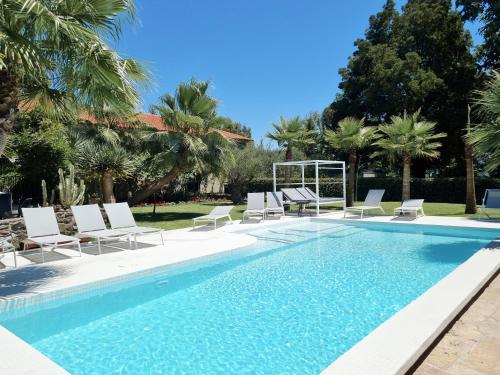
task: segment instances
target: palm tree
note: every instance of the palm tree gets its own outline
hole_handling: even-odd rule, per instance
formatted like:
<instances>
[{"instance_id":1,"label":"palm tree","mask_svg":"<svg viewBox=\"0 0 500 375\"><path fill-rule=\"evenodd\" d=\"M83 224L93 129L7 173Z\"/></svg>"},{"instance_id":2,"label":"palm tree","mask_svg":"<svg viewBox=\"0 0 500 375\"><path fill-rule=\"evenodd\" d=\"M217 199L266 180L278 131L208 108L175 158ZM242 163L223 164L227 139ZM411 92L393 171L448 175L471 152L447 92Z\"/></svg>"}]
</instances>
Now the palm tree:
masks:
<instances>
[{"instance_id":1,"label":"palm tree","mask_svg":"<svg viewBox=\"0 0 500 375\"><path fill-rule=\"evenodd\" d=\"M306 130L303 123L299 117L294 117L289 120L286 119L282 116L280 116L280 124L273 123L272 125L275 131L266 133L266 137L277 142L278 146L285 150L285 161L289 161L293 160L293 148L302 148L315 142L313 138L315 133L313 130ZM285 183L288 184L290 180L290 171L286 168L285 179Z\"/></svg>"},{"instance_id":2,"label":"palm tree","mask_svg":"<svg viewBox=\"0 0 500 375\"><path fill-rule=\"evenodd\" d=\"M78 156L78 165L82 170L87 171L99 179L102 199L103 203L115 203L114 188L114 183L116 179L125 179L132 176L140 164L141 158L129 152L119 145L107 144L100 145L95 143L90 142L81 147Z\"/></svg>"},{"instance_id":3,"label":"palm tree","mask_svg":"<svg viewBox=\"0 0 500 375\"><path fill-rule=\"evenodd\" d=\"M124 113L133 111L139 101L136 84L147 79L147 74L135 60L122 58L105 44L104 39L109 37L117 39L120 34L120 21L124 12L133 17L133 0L102 1L94 0L67 1L49 0L2 0L0 8L0 156L3 152L7 137L15 125L19 103L29 104L29 107L38 106L52 114L62 116L70 112L85 109L94 116L107 107Z\"/></svg>"},{"instance_id":4,"label":"palm tree","mask_svg":"<svg viewBox=\"0 0 500 375\"><path fill-rule=\"evenodd\" d=\"M379 126L379 134L378 139L375 143L381 150L374 153L373 156L386 155L390 158L403 158L403 168L402 201L410 199L411 165L412 158L437 158L440 154L437 149L442 145L440 143L435 140L447 136L443 133L433 134L436 123L424 121L419 121L420 110L410 115L404 113L403 117L397 116L392 116L390 124L384 124Z\"/></svg>"},{"instance_id":5,"label":"palm tree","mask_svg":"<svg viewBox=\"0 0 500 375\"><path fill-rule=\"evenodd\" d=\"M486 88L482 91L477 91L476 105L478 106L479 112L482 118L482 123L472 128L470 139L477 152L485 154L489 156L489 160L485 168L487 172L492 172L500 166L500 71L494 71L491 78L487 81Z\"/></svg>"},{"instance_id":6,"label":"palm tree","mask_svg":"<svg viewBox=\"0 0 500 375\"><path fill-rule=\"evenodd\" d=\"M151 183L133 197L130 202L134 204L142 201L161 189L165 186L174 182L182 173L189 172L201 174L220 174L230 163L226 162L232 157L231 146L232 142L224 137L215 129L210 126L216 114L217 101L206 93L210 82L193 80L186 83L182 83L178 86L175 95L167 94L160 98L161 104L152 107L153 112L158 113L169 131L159 131L152 128L146 138L149 143L153 157L151 163L156 165L160 164L166 172L162 177Z\"/></svg>"},{"instance_id":7,"label":"palm tree","mask_svg":"<svg viewBox=\"0 0 500 375\"><path fill-rule=\"evenodd\" d=\"M364 126L364 118L360 120L352 117L346 117L338 123L338 127L335 131L331 130L325 130L325 139L332 147L338 149L348 152L349 168L347 199L346 206L352 206L353 202L356 173L356 167L358 151L363 148L369 146L373 138L376 128Z\"/></svg>"},{"instance_id":8,"label":"palm tree","mask_svg":"<svg viewBox=\"0 0 500 375\"><path fill-rule=\"evenodd\" d=\"M99 181L102 203L115 203L114 190L114 182L118 179L125 179L132 176L137 170L144 158L137 153L137 144L130 146L129 138L137 139L137 137L132 137L130 133L136 133L134 127L126 130L120 129L115 129L109 125L87 124L79 124L69 128L69 138L72 145L76 152L76 162L81 172L91 178L97 178Z\"/></svg>"}]
</instances>

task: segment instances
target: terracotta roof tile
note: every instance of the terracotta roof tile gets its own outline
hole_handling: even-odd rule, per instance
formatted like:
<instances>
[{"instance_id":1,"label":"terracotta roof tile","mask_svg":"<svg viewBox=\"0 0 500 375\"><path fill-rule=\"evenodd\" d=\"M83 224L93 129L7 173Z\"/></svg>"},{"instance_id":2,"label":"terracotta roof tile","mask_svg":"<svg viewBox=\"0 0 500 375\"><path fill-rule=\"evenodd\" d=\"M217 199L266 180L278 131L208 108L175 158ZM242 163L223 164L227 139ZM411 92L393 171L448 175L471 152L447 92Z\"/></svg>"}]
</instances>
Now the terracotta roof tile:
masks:
<instances>
[{"instance_id":1,"label":"terracotta roof tile","mask_svg":"<svg viewBox=\"0 0 500 375\"><path fill-rule=\"evenodd\" d=\"M137 119L147 125L155 128L161 131L170 131L169 127L164 124L160 116L155 114L147 113L138 113L136 116ZM239 134L227 131L221 129L217 129L211 128L211 130L215 130L225 137L237 141L243 142L247 142L252 141L252 138ZM81 114L80 119L94 123L98 122L93 116L86 114ZM117 125L120 127L125 127L130 126L125 122Z\"/></svg>"}]
</instances>

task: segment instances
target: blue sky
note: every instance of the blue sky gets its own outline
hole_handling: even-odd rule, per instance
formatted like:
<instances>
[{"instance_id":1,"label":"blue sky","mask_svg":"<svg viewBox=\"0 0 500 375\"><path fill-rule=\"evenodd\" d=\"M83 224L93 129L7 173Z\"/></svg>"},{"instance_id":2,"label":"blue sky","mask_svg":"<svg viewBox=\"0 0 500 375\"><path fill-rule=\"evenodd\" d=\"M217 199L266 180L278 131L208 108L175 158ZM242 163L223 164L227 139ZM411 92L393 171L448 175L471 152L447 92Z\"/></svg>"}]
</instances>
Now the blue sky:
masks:
<instances>
[{"instance_id":1,"label":"blue sky","mask_svg":"<svg viewBox=\"0 0 500 375\"><path fill-rule=\"evenodd\" d=\"M301 0L255 0L251 1L233 0L184 0L180 1L146 0L136 2L138 20L133 24L124 24L123 36L116 47L122 55L135 58L144 63L153 74L155 81L154 87L143 93L144 110L148 110L150 105L156 103L161 94L174 91L178 83L193 78L212 81L210 94L220 100L219 113L251 127L254 139L258 141L279 117L303 116L312 111L322 111L334 98L339 81L338 69L346 65L348 58L354 49L353 43L356 38L361 37L368 25L368 17L380 10L385 0L356 0L344 1L322 0L311 1ZM397 1L399 8L405 1Z\"/></svg>"}]
</instances>

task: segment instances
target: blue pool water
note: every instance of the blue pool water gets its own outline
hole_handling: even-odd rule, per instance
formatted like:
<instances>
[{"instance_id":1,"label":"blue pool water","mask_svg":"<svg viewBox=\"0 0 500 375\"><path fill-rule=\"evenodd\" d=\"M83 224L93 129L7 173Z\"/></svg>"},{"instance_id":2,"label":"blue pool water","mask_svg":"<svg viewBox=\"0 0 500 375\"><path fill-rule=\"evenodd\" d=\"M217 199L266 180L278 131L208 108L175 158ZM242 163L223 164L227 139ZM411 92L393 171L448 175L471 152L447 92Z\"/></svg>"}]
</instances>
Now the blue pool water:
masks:
<instances>
[{"instance_id":1,"label":"blue pool water","mask_svg":"<svg viewBox=\"0 0 500 375\"><path fill-rule=\"evenodd\" d=\"M361 223L352 225L328 222L314 221L296 225L256 231L257 243L229 256L115 284L94 291L77 294L52 301L0 313L0 323L73 374L317 374L380 324L428 289L496 236L497 232L481 230L435 229L431 227Z\"/></svg>"}]
</instances>

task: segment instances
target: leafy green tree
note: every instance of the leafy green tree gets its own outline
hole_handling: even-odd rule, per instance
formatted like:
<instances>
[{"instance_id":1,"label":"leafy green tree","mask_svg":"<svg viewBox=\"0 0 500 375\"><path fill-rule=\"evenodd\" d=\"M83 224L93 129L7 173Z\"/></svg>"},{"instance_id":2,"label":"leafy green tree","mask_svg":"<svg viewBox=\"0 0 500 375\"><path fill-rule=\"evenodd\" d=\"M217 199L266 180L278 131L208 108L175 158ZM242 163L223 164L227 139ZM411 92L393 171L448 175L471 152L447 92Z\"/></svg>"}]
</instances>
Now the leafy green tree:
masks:
<instances>
[{"instance_id":1,"label":"leafy green tree","mask_svg":"<svg viewBox=\"0 0 500 375\"><path fill-rule=\"evenodd\" d=\"M272 162L270 158L271 151L264 148L262 145L256 146L251 143L242 148L242 149L234 149L234 161L226 173L225 176L227 182L231 193L231 199L233 203L238 204L243 202L246 191L246 187L256 178L267 177L271 168Z\"/></svg>"},{"instance_id":2,"label":"leafy green tree","mask_svg":"<svg viewBox=\"0 0 500 375\"><path fill-rule=\"evenodd\" d=\"M478 47L478 53L482 67L487 70L496 70L500 69L500 2L497 0L456 0L457 7L461 8L461 14L464 20L471 21L479 20L482 24L479 30L485 41Z\"/></svg>"},{"instance_id":3,"label":"leafy green tree","mask_svg":"<svg viewBox=\"0 0 500 375\"><path fill-rule=\"evenodd\" d=\"M486 171L493 172L500 166L500 71L494 71L491 78L487 82L485 89L477 92L476 106L477 104L482 119L482 123L472 128L470 139L478 153L482 153L489 156L489 160L485 167Z\"/></svg>"},{"instance_id":4,"label":"leafy green tree","mask_svg":"<svg viewBox=\"0 0 500 375\"><path fill-rule=\"evenodd\" d=\"M221 116L216 116L212 124L213 127L245 136L251 138L251 128L246 126L227 117Z\"/></svg>"},{"instance_id":5,"label":"leafy green tree","mask_svg":"<svg viewBox=\"0 0 500 375\"><path fill-rule=\"evenodd\" d=\"M338 126L335 131L330 130L326 130L325 137L327 142L335 149L339 149L348 152L348 158L349 169L348 180L347 205L352 207L353 203L354 192L356 177L356 165L359 150L370 145L374 136L376 128L364 126L365 122L364 118L360 120L352 117L347 117L339 122Z\"/></svg>"},{"instance_id":6,"label":"leafy green tree","mask_svg":"<svg viewBox=\"0 0 500 375\"><path fill-rule=\"evenodd\" d=\"M442 144L436 140L447 136L443 133L434 133L436 123L419 120L420 110L411 115L395 116L391 116L391 123L380 125L378 138L374 144L381 149L372 155L375 156L385 155L391 158L402 158L403 170L402 195L402 201L410 199L411 167L412 159L419 158L437 158L440 154L438 150Z\"/></svg>"},{"instance_id":7,"label":"leafy green tree","mask_svg":"<svg viewBox=\"0 0 500 375\"><path fill-rule=\"evenodd\" d=\"M382 11L370 18L370 25L365 34L365 38L355 41L356 50L349 60L348 66L340 71L342 79L338 87L342 90L324 114L329 120L327 127L334 128L340 119L349 116L366 117L368 125L389 121L391 116L400 114L405 110L410 113L422 108L422 114L427 118L437 123L437 131L446 133L449 139L443 146L442 157L431 161L424 159L417 161L414 166L416 175L423 176L427 168L439 168L445 171L449 165L455 165L455 169L450 173L463 173L464 147L462 137L467 118L467 101L476 84L477 67L472 52L472 39L469 32L465 31L460 14L452 9L450 0L410 0L403 8L401 13L395 10L394 1L388 0Z\"/></svg>"},{"instance_id":8,"label":"leafy green tree","mask_svg":"<svg viewBox=\"0 0 500 375\"><path fill-rule=\"evenodd\" d=\"M40 193L40 182L44 178L50 186L54 186L58 177L58 169L66 167L72 155L72 149L67 134L66 127L64 124L47 120L40 111L33 111L31 112L20 112L18 115L18 125L15 129L10 139L10 149L14 158L13 163L4 159L2 162L9 170L9 166L14 167L21 177L19 188L23 194L28 194L35 199L39 198Z\"/></svg>"},{"instance_id":9,"label":"leafy green tree","mask_svg":"<svg viewBox=\"0 0 500 375\"><path fill-rule=\"evenodd\" d=\"M68 109L75 109L79 111L83 108L96 115L105 108L113 108L121 112L132 112L140 100L135 85L146 79L147 75L141 66L134 60L122 58L104 42L107 37L118 38L120 34L120 20L124 19L123 12L133 16L133 1L127 0L105 1L91 0L69 1L43 0L2 0L0 10L0 154L2 154L6 138L15 125L20 100L45 109L49 113L60 115L68 113Z\"/></svg>"},{"instance_id":10,"label":"leafy green tree","mask_svg":"<svg viewBox=\"0 0 500 375\"><path fill-rule=\"evenodd\" d=\"M226 169L231 158L231 141L225 138L211 126L216 115L217 101L206 93L210 84L205 81L193 81L182 83L178 86L175 95L167 94L160 98L161 103L152 107L153 111L159 114L168 127L168 131L159 131L152 129L147 137L152 157L150 164L157 166L161 166L165 172L162 177L149 184L135 195L131 200L131 204L141 202L164 187L173 183L182 173L189 172L219 175Z\"/></svg>"}]
</instances>

